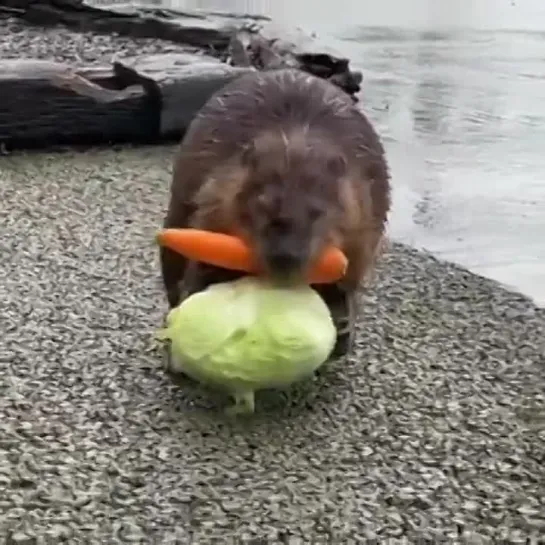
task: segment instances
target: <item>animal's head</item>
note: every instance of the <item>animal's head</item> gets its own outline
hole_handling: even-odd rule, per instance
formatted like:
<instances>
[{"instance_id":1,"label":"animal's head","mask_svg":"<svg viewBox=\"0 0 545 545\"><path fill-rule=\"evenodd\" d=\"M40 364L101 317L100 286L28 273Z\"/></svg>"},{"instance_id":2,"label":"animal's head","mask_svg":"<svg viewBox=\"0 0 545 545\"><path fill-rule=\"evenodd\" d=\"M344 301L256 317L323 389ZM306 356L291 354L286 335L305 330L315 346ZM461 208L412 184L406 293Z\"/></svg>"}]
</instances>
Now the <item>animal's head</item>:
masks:
<instances>
[{"instance_id":1,"label":"animal's head","mask_svg":"<svg viewBox=\"0 0 545 545\"><path fill-rule=\"evenodd\" d=\"M264 133L244 149L241 159L246 178L235 198L239 227L254 247L261 265L269 275L280 281L299 280L326 243L333 241L343 213L343 188L347 182L348 166L346 157L334 145L315 135L311 138L302 132L287 134L279 130Z\"/></svg>"}]
</instances>

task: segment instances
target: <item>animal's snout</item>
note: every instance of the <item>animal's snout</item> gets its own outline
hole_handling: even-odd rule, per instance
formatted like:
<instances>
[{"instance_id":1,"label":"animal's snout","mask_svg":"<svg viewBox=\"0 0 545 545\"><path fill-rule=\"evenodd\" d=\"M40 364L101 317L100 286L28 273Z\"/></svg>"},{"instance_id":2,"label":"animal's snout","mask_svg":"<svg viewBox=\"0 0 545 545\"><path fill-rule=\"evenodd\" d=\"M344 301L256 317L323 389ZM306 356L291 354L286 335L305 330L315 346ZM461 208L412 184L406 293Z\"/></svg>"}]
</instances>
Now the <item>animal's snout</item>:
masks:
<instances>
[{"instance_id":1,"label":"animal's snout","mask_svg":"<svg viewBox=\"0 0 545 545\"><path fill-rule=\"evenodd\" d=\"M310 248L310 235L305 225L301 227L296 224L293 218L287 218L279 217L270 222L263 238L262 255L263 261L271 276L275 277L278 281L287 280L291 281L300 278L307 264Z\"/></svg>"},{"instance_id":2,"label":"animal's snout","mask_svg":"<svg viewBox=\"0 0 545 545\"><path fill-rule=\"evenodd\" d=\"M292 251L285 251L279 250L277 251L273 251L269 253L267 261L271 270L280 273L289 273L300 270L304 263L303 256L299 253Z\"/></svg>"}]
</instances>

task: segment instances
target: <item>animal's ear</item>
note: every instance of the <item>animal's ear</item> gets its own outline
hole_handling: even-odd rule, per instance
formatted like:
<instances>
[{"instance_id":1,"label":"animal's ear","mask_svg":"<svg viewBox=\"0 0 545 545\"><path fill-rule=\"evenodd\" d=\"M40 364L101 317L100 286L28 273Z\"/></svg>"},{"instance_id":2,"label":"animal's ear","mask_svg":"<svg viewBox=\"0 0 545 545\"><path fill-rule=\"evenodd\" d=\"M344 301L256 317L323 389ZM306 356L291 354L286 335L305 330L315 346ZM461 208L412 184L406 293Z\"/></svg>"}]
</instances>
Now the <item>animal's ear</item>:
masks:
<instances>
[{"instance_id":1,"label":"animal's ear","mask_svg":"<svg viewBox=\"0 0 545 545\"><path fill-rule=\"evenodd\" d=\"M339 178L343 177L347 173L348 167L348 163L346 157L342 154L334 154L328 157L326 161L326 165L327 173L331 176L335 178Z\"/></svg>"}]
</instances>

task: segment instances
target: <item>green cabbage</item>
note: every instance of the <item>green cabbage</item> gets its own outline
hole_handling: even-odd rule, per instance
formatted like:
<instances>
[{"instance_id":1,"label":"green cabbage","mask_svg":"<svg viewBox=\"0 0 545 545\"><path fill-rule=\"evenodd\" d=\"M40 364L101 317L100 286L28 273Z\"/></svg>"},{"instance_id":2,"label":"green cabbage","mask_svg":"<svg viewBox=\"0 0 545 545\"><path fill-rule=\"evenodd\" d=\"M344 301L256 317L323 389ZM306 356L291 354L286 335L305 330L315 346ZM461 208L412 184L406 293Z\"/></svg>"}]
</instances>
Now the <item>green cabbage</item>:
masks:
<instances>
[{"instance_id":1,"label":"green cabbage","mask_svg":"<svg viewBox=\"0 0 545 545\"><path fill-rule=\"evenodd\" d=\"M159 339L170 341L171 369L185 374L203 383L228 391L236 399L232 412L254 412L254 391L265 388L282 388L312 375L314 371L326 361L332 350L336 339L336 330L328 308L318 293L308 286L292 288L278 288L256 278L245 277L235 281L212 285L207 290L192 295L171 311L167 317L166 328L159 332Z\"/></svg>"}]
</instances>

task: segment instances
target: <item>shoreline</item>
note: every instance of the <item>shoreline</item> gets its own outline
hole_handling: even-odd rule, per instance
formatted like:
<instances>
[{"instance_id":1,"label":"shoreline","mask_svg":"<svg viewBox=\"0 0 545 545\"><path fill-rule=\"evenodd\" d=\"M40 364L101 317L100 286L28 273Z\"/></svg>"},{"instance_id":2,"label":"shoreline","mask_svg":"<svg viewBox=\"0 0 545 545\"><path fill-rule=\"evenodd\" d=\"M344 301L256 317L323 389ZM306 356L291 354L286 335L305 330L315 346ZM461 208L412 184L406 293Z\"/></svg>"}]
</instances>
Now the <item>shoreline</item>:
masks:
<instances>
[{"instance_id":1,"label":"shoreline","mask_svg":"<svg viewBox=\"0 0 545 545\"><path fill-rule=\"evenodd\" d=\"M137 149L146 152L156 149L163 151L169 150L173 153L177 147L178 143L137 144L125 143L108 146L84 145L67 146L63 145L56 145L46 150L40 149L17 150L9 153L3 157L20 157L25 156L30 159L44 155L59 156L92 153L104 153L111 152L120 153ZM413 251L442 263L452 266L462 272L466 272L483 281L492 283L496 288L504 291L514 296L520 297L539 310L545 312L545 301L541 302L515 286L500 281L475 271L455 261L443 258L439 253L425 248L410 244L394 237L390 237L388 244L394 247L400 248L410 252Z\"/></svg>"},{"instance_id":2,"label":"shoreline","mask_svg":"<svg viewBox=\"0 0 545 545\"><path fill-rule=\"evenodd\" d=\"M4 30L0 37L0 59L34 58L79 64L109 64L115 58L121 60L139 55L163 53L186 53L193 50L186 45L148 38L134 38L96 34L92 32L77 32L64 27L48 28L35 27L17 19L0 16L0 29ZM524 292L521 287L504 283L498 280L499 285L508 290L527 295L539 308L545 308L545 300L534 298L531 293ZM60 151L93 149L97 147L88 145L66 146L60 145L47 150L33 150L36 152L55 153ZM139 143L132 144L128 143L123 145L128 148ZM432 254L440 256L440 252L435 253L431 250ZM170 145L166 142L156 145ZM100 148L107 149L107 145ZM418 247L423 251L427 249Z\"/></svg>"}]
</instances>

